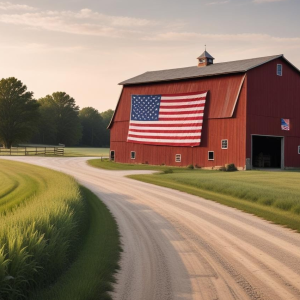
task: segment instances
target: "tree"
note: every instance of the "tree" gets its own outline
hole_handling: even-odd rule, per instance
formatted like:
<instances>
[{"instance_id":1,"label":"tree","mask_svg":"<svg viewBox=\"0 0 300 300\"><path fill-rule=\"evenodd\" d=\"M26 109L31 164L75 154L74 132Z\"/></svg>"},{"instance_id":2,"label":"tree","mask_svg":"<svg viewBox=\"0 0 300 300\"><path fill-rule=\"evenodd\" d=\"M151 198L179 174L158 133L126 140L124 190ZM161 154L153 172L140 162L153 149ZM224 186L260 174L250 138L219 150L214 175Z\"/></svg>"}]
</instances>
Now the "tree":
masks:
<instances>
[{"instance_id":1,"label":"tree","mask_svg":"<svg viewBox=\"0 0 300 300\"><path fill-rule=\"evenodd\" d=\"M38 109L39 105L36 100L33 99L33 93L27 91L27 87L19 80L13 77L0 80L0 140L6 148L11 148L12 144L14 143L27 141L34 133L37 127L39 116Z\"/></svg>"},{"instance_id":2,"label":"tree","mask_svg":"<svg viewBox=\"0 0 300 300\"><path fill-rule=\"evenodd\" d=\"M79 117L81 121L82 129L83 127L82 136L82 144L86 146L91 146L93 147L98 146L102 146L103 144L103 140L104 126L103 121L101 116L97 110L91 107L86 107L82 109L81 109L79 113Z\"/></svg>"},{"instance_id":3,"label":"tree","mask_svg":"<svg viewBox=\"0 0 300 300\"><path fill-rule=\"evenodd\" d=\"M102 116L103 120L104 128L103 141L103 145L105 146L109 146L110 144L110 133L109 129L107 129L108 126L114 113L114 111L110 109L106 111L105 111L100 114Z\"/></svg>"},{"instance_id":4,"label":"tree","mask_svg":"<svg viewBox=\"0 0 300 300\"><path fill-rule=\"evenodd\" d=\"M39 140L41 140L45 143L51 143L58 144L60 143L68 145L68 146L77 145L81 137L82 133L82 128L80 123L79 114L79 108L76 104L74 99L64 92L56 92L51 95L47 95L47 96L38 100L41 106L40 107L41 118L39 134Z\"/></svg>"}]
</instances>

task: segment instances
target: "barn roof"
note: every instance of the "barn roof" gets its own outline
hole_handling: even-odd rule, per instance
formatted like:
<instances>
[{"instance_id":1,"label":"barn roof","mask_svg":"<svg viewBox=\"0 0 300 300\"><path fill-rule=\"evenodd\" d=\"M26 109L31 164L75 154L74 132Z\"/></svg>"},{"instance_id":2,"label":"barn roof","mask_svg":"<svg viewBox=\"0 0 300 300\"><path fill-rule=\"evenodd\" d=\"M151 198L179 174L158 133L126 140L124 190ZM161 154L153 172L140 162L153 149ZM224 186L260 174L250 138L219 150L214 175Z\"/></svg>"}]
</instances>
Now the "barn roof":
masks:
<instances>
[{"instance_id":1,"label":"barn roof","mask_svg":"<svg viewBox=\"0 0 300 300\"><path fill-rule=\"evenodd\" d=\"M218 63L209 65L205 67L199 67L195 66L182 68L154 71L147 72L127 80L118 84L122 85L131 85L136 84L156 82L177 80L203 77L219 75L226 74L246 72L249 70L271 61L275 59L283 57L282 53L281 55L277 55L257 58L241 60L229 62Z\"/></svg>"}]
</instances>

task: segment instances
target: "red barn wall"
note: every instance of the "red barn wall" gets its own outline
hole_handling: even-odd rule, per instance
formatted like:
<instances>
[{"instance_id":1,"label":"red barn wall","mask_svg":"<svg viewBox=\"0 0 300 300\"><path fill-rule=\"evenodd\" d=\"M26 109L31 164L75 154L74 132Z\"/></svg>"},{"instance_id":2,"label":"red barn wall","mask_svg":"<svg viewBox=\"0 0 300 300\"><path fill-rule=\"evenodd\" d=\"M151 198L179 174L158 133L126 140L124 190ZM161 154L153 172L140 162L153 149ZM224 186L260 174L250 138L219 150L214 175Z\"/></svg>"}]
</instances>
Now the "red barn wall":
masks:
<instances>
[{"instance_id":1,"label":"red barn wall","mask_svg":"<svg viewBox=\"0 0 300 300\"><path fill-rule=\"evenodd\" d=\"M300 145L300 74L283 59L280 58L247 72L247 127L246 150L247 158L251 158L251 134L283 136L285 145L284 148L284 161L285 167L300 167L300 156L298 153L298 145ZM290 131L285 131L281 130L281 118L290 119ZM277 64L283 64L283 76L277 76L276 72Z\"/></svg>"},{"instance_id":2,"label":"red barn wall","mask_svg":"<svg viewBox=\"0 0 300 300\"><path fill-rule=\"evenodd\" d=\"M246 109L247 81L244 82L233 116L230 118L241 83L245 74L238 74L190 80L184 80L172 82L126 86L125 85L111 126L111 150L115 150L115 161L125 163L147 163L157 165L164 164L169 165L186 166L190 164L197 165L201 167L210 167L219 166L229 163L233 163L239 167L245 167L246 149L246 143L245 139L246 133ZM131 143L127 143L127 136L129 124L132 94L166 94L205 91L209 90L204 116L201 145L197 147L178 147L147 145ZM222 150L221 148L221 139L228 139L228 150ZM214 151L214 161L208 161L208 151ZM175 154L181 154L181 163L175 163ZM136 151L136 160L130 159L130 151Z\"/></svg>"}]
</instances>

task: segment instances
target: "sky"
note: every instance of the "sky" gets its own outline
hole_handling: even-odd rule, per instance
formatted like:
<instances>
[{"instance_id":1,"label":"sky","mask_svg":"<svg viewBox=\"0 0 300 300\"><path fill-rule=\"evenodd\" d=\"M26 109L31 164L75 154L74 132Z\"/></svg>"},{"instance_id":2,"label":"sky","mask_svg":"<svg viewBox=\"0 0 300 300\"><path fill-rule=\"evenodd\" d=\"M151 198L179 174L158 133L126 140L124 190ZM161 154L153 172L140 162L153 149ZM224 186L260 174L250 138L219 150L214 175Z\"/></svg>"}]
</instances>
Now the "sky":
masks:
<instances>
[{"instance_id":1,"label":"sky","mask_svg":"<svg viewBox=\"0 0 300 300\"><path fill-rule=\"evenodd\" d=\"M131 0L30 0L0 1L0 78L15 77L22 81L37 99L57 91L64 91L75 99L80 108L91 106L102 112L108 109L114 109L122 89L117 83L148 71L192 66L198 64L196 59L204 50L206 44L207 50L215 59L214 63L272 55L284 54L287 59L300 69L300 0Z\"/></svg>"}]
</instances>

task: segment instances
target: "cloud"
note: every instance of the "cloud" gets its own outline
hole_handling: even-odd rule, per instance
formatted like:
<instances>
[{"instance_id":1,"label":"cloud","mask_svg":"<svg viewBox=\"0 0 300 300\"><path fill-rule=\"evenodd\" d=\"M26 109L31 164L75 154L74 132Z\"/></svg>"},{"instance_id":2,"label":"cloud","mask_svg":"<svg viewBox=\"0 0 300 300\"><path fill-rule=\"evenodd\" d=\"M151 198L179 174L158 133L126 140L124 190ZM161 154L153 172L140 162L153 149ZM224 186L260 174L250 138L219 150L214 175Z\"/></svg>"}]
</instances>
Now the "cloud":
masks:
<instances>
[{"instance_id":1,"label":"cloud","mask_svg":"<svg viewBox=\"0 0 300 300\"><path fill-rule=\"evenodd\" d=\"M286 0L253 0L254 3L259 3L257 4L266 3L279 2L288 1Z\"/></svg>"},{"instance_id":2,"label":"cloud","mask_svg":"<svg viewBox=\"0 0 300 300\"><path fill-rule=\"evenodd\" d=\"M231 0L226 0L228 1L218 1L206 3L205 5L210 6L216 5L220 5L227 4L231 2Z\"/></svg>"},{"instance_id":3,"label":"cloud","mask_svg":"<svg viewBox=\"0 0 300 300\"><path fill-rule=\"evenodd\" d=\"M33 11L38 10L35 8L27 5L15 4L14 4L10 2L0 2L0 10L9 11L7 10L28 11Z\"/></svg>"},{"instance_id":4,"label":"cloud","mask_svg":"<svg viewBox=\"0 0 300 300\"><path fill-rule=\"evenodd\" d=\"M159 22L145 19L106 15L87 9L83 9L77 12L71 11L43 11L20 13L0 14L0 22L8 24L27 26L28 28L52 31L74 34L85 35L111 37L124 37L124 33L135 35L139 33L140 28L151 27L159 25Z\"/></svg>"}]
</instances>

